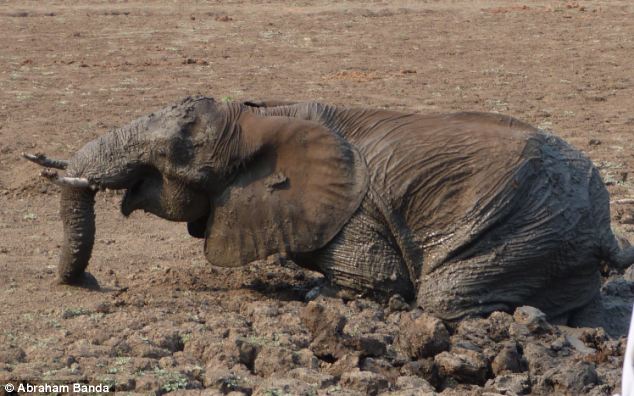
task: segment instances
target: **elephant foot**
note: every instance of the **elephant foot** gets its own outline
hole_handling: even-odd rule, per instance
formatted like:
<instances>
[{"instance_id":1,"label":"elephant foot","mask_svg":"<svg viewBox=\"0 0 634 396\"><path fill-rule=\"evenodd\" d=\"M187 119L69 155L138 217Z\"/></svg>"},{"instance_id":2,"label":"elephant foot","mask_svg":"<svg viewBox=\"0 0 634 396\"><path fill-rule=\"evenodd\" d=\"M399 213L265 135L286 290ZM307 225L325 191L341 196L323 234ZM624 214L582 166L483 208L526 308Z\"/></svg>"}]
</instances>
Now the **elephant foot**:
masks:
<instances>
[{"instance_id":1,"label":"elephant foot","mask_svg":"<svg viewBox=\"0 0 634 396\"><path fill-rule=\"evenodd\" d=\"M66 277L61 277L57 279L56 283L60 285L65 285L79 287L84 288L90 290L100 290L101 288L98 281L93 275L88 272L84 272L78 276Z\"/></svg>"}]
</instances>

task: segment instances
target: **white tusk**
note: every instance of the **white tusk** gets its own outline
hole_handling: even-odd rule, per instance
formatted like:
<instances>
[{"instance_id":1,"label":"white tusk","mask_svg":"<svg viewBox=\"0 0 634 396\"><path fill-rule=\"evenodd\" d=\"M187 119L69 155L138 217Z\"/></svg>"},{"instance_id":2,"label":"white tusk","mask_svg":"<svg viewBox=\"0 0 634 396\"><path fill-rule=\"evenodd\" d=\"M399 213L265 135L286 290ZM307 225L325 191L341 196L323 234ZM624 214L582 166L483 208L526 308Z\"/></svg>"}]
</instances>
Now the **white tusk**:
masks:
<instances>
[{"instance_id":1,"label":"white tusk","mask_svg":"<svg viewBox=\"0 0 634 396\"><path fill-rule=\"evenodd\" d=\"M40 153L36 153L35 155L26 153L21 153L24 158L41 166L58 169L66 169L68 165L67 161L48 158L44 154Z\"/></svg>"},{"instance_id":2,"label":"white tusk","mask_svg":"<svg viewBox=\"0 0 634 396\"><path fill-rule=\"evenodd\" d=\"M87 188L92 190L96 190L99 188L97 186L93 185L85 178L70 177L60 176L54 171L48 170L50 169L46 169L41 172L41 176L46 178L53 183L60 186L64 186L76 188Z\"/></svg>"},{"instance_id":3,"label":"white tusk","mask_svg":"<svg viewBox=\"0 0 634 396\"><path fill-rule=\"evenodd\" d=\"M611 201L610 204L634 204L634 198L628 198L624 199L619 199Z\"/></svg>"}]
</instances>

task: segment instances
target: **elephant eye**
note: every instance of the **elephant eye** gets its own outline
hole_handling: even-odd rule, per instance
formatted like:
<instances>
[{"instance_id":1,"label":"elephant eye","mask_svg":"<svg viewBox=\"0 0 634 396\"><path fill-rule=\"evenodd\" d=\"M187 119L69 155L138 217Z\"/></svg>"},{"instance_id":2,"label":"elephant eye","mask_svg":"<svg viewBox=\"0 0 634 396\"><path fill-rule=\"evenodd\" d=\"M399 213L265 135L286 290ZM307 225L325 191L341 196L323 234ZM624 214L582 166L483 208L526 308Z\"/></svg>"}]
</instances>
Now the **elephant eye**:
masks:
<instances>
[{"instance_id":1,"label":"elephant eye","mask_svg":"<svg viewBox=\"0 0 634 396\"><path fill-rule=\"evenodd\" d=\"M184 166L190 164L194 157L194 149L190 138L177 138L172 141L169 148L168 153L169 160L175 165L180 166Z\"/></svg>"}]
</instances>

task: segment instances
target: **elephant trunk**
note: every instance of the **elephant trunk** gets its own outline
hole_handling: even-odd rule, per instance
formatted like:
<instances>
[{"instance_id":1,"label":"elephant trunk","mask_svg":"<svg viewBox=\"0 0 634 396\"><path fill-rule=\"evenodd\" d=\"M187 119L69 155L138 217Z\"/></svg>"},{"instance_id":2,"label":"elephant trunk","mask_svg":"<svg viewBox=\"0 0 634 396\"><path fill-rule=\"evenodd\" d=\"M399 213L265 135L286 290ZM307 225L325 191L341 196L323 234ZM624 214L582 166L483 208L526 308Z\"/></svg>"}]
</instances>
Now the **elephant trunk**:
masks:
<instances>
[{"instance_id":1,"label":"elephant trunk","mask_svg":"<svg viewBox=\"0 0 634 396\"><path fill-rule=\"evenodd\" d=\"M77 152L69 162L66 176L86 179L91 183L93 188L85 188L70 186L63 186L61 196L60 213L63 223L63 242L58 271L58 282L65 284L76 284L81 283L84 272L90 259L95 237L95 216L94 207L96 191L94 187L117 189L128 188L134 181L134 176L137 172L139 156L138 127L133 130L128 127L119 129L90 142Z\"/></svg>"},{"instance_id":2,"label":"elephant trunk","mask_svg":"<svg viewBox=\"0 0 634 396\"><path fill-rule=\"evenodd\" d=\"M89 189L81 189L70 187L64 187L61 196L60 214L62 219L64 236L58 271L58 279L60 283L69 284L78 283L81 279L90 259L95 235L94 191Z\"/></svg>"}]
</instances>

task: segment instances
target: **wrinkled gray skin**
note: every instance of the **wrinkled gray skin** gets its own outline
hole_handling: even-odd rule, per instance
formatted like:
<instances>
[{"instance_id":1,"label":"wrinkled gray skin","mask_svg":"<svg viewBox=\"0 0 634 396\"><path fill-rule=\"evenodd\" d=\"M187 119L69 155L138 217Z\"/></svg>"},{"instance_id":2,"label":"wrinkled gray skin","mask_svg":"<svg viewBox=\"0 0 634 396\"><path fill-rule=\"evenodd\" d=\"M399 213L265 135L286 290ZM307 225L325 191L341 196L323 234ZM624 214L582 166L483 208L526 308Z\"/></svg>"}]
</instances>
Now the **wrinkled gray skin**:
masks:
<instances>
[{"instance_id":1,"label":"wrinkled gray skin","mask_svg":"<svg viewBox=\"0 0 634 396\"><path fill-rule=\"evenodd\" d=\"M599 295L601 261L620 269L634 263L634 249L620 250L610 227L609 198L597 170L586 156L556 137L511 118L494 114L464 113L434 116L414 115L379 110L341 108L315 103L217 103L209 98L187 98L181 102L111 132L87 144L70 159L66 175L87 178L94 187L126 190L121 209L124 216L139 208L169 220L187 222L190 235L205 238L205 255L213 265L238 266L277 252L288 255L301 265L321 272L336 285L385 296L397 293L416 301L424 309L448 320L533 304L554 319L572 324L587 324ZM60 205L65 237L58 274L62 283L82 284L95 237L93 190L64 186Z\"/></svg>"}]
</instances>

